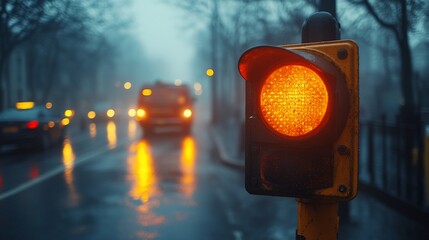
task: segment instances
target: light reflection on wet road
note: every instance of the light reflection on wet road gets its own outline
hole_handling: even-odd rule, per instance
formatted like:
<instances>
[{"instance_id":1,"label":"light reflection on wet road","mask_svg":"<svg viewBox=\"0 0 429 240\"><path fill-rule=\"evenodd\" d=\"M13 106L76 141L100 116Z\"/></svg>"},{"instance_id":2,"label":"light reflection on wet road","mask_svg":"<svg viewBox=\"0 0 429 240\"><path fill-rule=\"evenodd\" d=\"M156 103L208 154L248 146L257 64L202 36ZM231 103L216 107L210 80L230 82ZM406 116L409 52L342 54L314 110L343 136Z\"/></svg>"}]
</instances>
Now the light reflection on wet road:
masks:
<instances>
[{"instance_id":1,"label":"light reflection on wet road","mask_svg":"<svg viewBox=\"0 0 429 240\"><path fill-rule=\"evenodd\" d=\"M107 137L109 149L114 149L116 147L117 141L117 137L116 126L115 122L111 121L108 121L106 131L107 129Z\"/></svg>"},{"instance_id":2,"label":"light reflection on wet road","mask_svg":"<svg viewBox=\"0 0 429 240\"><path fill-rule=\"evenodd\" d=\"M63 145L44 152L33 152L12 151L0 153L0 239L172 239L294 239L297 216L295 199L252 196L245 192L242 173L219 164L213 150L213 143L207 131L208 121L197 116L192 135L184 135L178 132L164 132L149 138L141 138L140 129L136 122L125 120L88 124L86 128L72 127ZM341 234L349 239L366 239L387 234L379 224L387 222L399 230L403 222L391 222L402 217L397 214L391 215L387 208L378 204L365 205L368 200L358 201L352 206L351 215L366 213L367 217L346 226ZM365 231L368 222L374 219L373 212L378 212L376 223L371 225L379 234ZM416 225L414 232L403 232L408 236L424 231Z\"/></svg>"},{"instance_id":3,"label":"light reflection on wet road","mask_svg":"<svg viewBox=\"0 0 429 240\"><path fill-rule=\"evenodd\" d=\"M137 221L144 227L154 226L162 224L165 222L164 216L158 215L154 210L160 206L160 202L159 198L162 193L161 192L158 185L158 180L156 174L156 170L154 165L151 151L151 147L146 140L140 140L140 141L131 145L127 162L129 167L129 175L126 179L132 183L132 186L129 194L138 204L136 208L138 212ZM156 238L157 234L152 232L140 231L136 234L145 238Z\"/></svg>"},{"instance_id":4,"label":"light reflection on wet road","mask_svg":"<svg viewBox=\"0 0 429 240\"><path fill-rule=\"evenodd\" d=\"M180 180L180 189L184 196L191 198L195 190L196 180L196 150L195 141L192 137L188 136L189 137L184 138L182 144L182 151L180 159L180 166L182 174Z\"/></svg>"},{"instance_id":5,"label":"light reflection on wet road","mask_svg":"<svg viewBox=\"0 0 429 240\"><path fill-rule=\"evenodd\" d=\"M179 135L171 137L160 136L160 138L148 139L142 139L130 145L127 161L128 169L127 181L131 182L131 188L128 195L134 200L135 208L137 212L137 222L147 229L138 231L135 235L148 239L154 239L159 237L159 231L154 227L160 225L171 224L172 222L188 220L186 212L177 211L181 208L194 205L197 201L193 199L193 195L196 189L196 150L196 144L193 136L184 136ZM175 211L164 214L161 213L166 206L175 204L182 205L174 209ZM157 150L157 156L154 156L152 149L159 147L164 151ZM181 199L187 199L183 202Z\"/></svg>"},{"instance_id":6,"label":"light reflection on wet road","mask_svg":"<svg viewBox=\"0 0 429 240\"><path fill-rule=\"evenodd\" d=\"M138 132L140 132L140 129L137 128L137 124L136 121L132 120L129 120L128 123L128 138L131 140L136 138Z\"/></svg>"},{"instance_id":7,"label":"light reflection on wet road","mask_svg":"<svg viewBox=\"0 0 429 240\"><path fill-rule=\"evenodd\" d=\"M90 123L89 126L89 133L91 138L95 138L97 134L97 130L96 125L95 123Z\"/></svg>"},{"instance_id":8,"label":"light reflection on wet road","mask_svg":"<svg viewBox=\"0 0 429 240\"><path fill-rule=\"evenodd\" d=\"M79 195L77 191L76 190L73 180L73 172L75 157L76 159L74 152L73 153L73 148L70 140L67 137L64 142L62 151L64 167L64 175L65 181L69 190L69 198L72 205L75 206L78 204L79 199Z\"/></svg>"},{"instance_id":9,"label":"light reflection on wet road","mask_svg":"<svg viewBox=\"0 0 429 240\"><path fill-rule=\"evenodd\" d=\"M130 154L128 158L128 162L130 175L127 179L132 182L133 186L130 192L130 196L135 200L140 200L143 204L148 202L152 198L160 194L157 184L157 179L156 172L154 166L151 152L151 148L145 139L131 145L130 150Z\"/></svg>"},{"instance_id":10,"label":"light reflection on wet road","mask_svg":"<svg viewBox=\"0 0 429 240\"><path fill-rule=\"evenodd\" d=\"M224 167L213 161L211 140L206 131L207 121L197 116L193 135L184 135L175 130L162 131L157 135L150 138L140 138L140 127L132 120L109 121L105 123L90 123L83 129L71 127L67 138L62 145L45 152L29 152L11 151L1 153L0 174L0 239L185 239L233 239L233 231L222 210L222 204L212 190L216 184L215 171Z\"/></svg>"}]
</instances>

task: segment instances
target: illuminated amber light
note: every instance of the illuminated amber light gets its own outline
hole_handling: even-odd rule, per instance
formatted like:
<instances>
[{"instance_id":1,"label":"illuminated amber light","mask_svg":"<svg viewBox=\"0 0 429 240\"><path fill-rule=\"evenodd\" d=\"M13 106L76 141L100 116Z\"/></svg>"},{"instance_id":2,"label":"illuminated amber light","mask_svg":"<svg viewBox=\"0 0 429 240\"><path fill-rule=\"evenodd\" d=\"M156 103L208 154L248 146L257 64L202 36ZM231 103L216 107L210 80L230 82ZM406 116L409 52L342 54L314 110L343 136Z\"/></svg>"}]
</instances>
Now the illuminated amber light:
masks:
<instances>
[{"instance_id":1,"label":"illuminated amber light","mask_svg":"<svg viewBox=\"0 0 429 240\"><path fill-rule=\"evenodd\" d=\"M53 128L55 126L55 122L53 121L49 121L48 124L49 128Z\"/></svg>"},{"instance_id":2,"label":"illuminated amber light","mask_svg":"<svg viewBox=\"0 0 429 240\"><path fill-rule=\"evenodd\" d=\"M192 116L192 111L189 109L185 109L183 113L183 116L186 118L188 118Z\"/></svg>"},{"instance_id":3,"label":"illuminated amber light","mask_svg":"<svg viewBox=\"0 0 429 240\"><path fill-rule=\"evenodd\" d=\"M214 74L215 73L213 69L210 68L206 70L206 75L210 77L212 77Z\"/></svg>"},{"instance_id":4,"label":"illuminated amber light","mask_svg":"<svg viewBox=\"0 0 429 240\"><path fill-rule=\"evenodd\" d=\"M128 110L128 113L129 117L135 117L136 115L136 110L133 108L132 108Z\"/></svg>"},{"instance_id":5,"label":"illuminated amber light","mask_svg":"<svg viewBox=\"0 0 429 240\"><path fill-rule=\"evenodd\" d=\"M152 90L150 89L143 89L142 91L142 95L145 96L151 96L152 94Z\"/></svg>"},{"instance_id":6,"label":"illuminated amber light","mask_svg":"<svg viewBox=\"0 0 429 240\"><path fill-rule=\"evenodd\" d=\"M51 102L47 102L45 105L45 106L47 109L51 109L53 105Z\"/></svg>"},{"instance_id":7,"label":"illuminated amber light","mask_svg":"<svg viewBox=\"0 0 429 240\"><path fill-rule=\"evenodd\" d=\"M68 118L63 118L61 121L62 125L65 126L69 125L70 121Z\"/></svg>"},{"instance_id":8,"label":"illuminated amber light","mask_svg":"<svg viewBox=\"0 0 429 240\"><path fill-rule=\"evenodd\" d=\"M94 119L96 117L96 113L93 111L89 111L87 115L89 119Z\"/></svg>"},{"instance_id":9,"label":"illuminated amber light","mask_svg":"<svg viewBox=\"0 0 429 240\"><path fill-rule=\"evenodd\" d=\"M310 133L320 125L326 113L328 105L328 94L326 86L320 76L315 72L307 67L296 65L288 65L277 69L265 80L261 91L260 100L260 104L262 115L266 123L274 130L284 135L293 137L305 135Z\"/></svg>"},{"instance_id":10,"label":"illuminated amber light","mask_svg":"<svg viewBox=\"0 0 429 240\"><path fill-rule=\"evenodd\" d=\"M146 111L143 109L138 109L136 113L137 117L140 118L144 118L146 115Z\"/></svg>"},{"instance_id":11,"label":"illuminated amber light","mask_svg":"<svg viewBox=\"0 0 429 240\"><path fill-rule=\"evenodd\" d=\"M124 88L124 89L128 90L131 89L132 85L130 82L125 82L123 86Z\"/></svg>"},{"instance_id":12,"label":"illuminated amber light","mask_svg":"<svg viewBox=\"0 0 429 240\"><path fill-rule=\"evenodd\" d=\"M67 109L64 113L65 116L67 117L71 117L73 114L73 110Z\"/></svg>"},{"instance_id":13,"label":"illuminated amber light","mask_svg":"<svg viewBox=\"0 0 429 240\"><path fill-rule=\"evenodd\" d=\"M108 109L106 113L106 115L110 118L111 118L115 116L115 111L112 109Z\"/></svg>"},{"instance_id":14,"label":"illuminated amber light","mask_svg":"<svg viewBox=\"0 0 429 240\"><path fill-rule=\"evenodd\" d=\"M17 102L16 105L16 109L22 110L31 109L33 108L35 104L33 103L35 102Z\"/></svg>"}]
</instances>

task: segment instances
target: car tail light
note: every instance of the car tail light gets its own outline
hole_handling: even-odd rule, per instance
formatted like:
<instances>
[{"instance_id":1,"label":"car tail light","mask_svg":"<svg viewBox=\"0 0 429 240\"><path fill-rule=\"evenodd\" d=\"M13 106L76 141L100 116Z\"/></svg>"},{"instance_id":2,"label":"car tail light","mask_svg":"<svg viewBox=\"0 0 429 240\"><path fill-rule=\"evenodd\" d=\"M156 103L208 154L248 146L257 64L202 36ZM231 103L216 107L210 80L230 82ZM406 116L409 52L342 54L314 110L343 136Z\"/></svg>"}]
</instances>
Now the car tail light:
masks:
<instances>
[{"instance_id":1,"label":"car tail light","mask_svg":"<svg viewBox=\"0 0 429 240\"><path fill-rule=\"evenodd\" d=\"M26 127L29 129L34 129L38 127L39 126L39 122L36 120L35 120L28 122L26 125Z\"/></svg>"}]
</instances>

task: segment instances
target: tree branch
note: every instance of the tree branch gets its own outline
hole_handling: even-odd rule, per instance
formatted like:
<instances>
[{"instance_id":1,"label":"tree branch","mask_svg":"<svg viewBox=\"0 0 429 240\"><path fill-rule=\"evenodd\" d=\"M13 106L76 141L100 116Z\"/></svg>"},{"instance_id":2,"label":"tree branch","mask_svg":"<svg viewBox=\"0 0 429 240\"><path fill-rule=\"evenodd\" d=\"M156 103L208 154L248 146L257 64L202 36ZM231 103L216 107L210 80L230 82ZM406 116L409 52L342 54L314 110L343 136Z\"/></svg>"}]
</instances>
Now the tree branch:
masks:
<instances>
[{"instance_id":1,"label":"tree branch","mask_svg":"<svg viewBox=\"0 0 429 240\"><path fill-rule=\"evenodd\" d=\"M369 13L373 16L377 23L381 25L381 26L391 30L391 31L395 32L395 36L398 31L395 24L393 23L389 23L382 19L375 10L373 6L370 4L368 0L362 0L360 3L364 5L367 9Z\"/></svg>"}]
</instances>

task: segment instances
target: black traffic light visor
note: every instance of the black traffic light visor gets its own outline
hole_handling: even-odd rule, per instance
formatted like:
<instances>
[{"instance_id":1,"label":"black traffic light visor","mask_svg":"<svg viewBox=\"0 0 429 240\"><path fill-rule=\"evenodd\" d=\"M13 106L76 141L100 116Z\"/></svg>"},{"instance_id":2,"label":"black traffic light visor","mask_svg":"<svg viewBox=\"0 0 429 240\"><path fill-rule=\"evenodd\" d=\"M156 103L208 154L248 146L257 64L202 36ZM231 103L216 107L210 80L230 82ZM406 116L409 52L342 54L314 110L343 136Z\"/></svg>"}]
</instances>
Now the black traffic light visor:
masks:
<instances>
[{"instance_id":1,"label":"black traffic light visor","mask_svg":"<svg viewBox=\"0 0 429 240\"><path fill-rule=\"evenodd\" d=\"M239 71L243 78L251 85L255 87L249 88L258 91L253 99L249 99L254 103L250 104L255 107L254 109L259 109L259 93L265 79L275 70L287 65L300 65L310 68L320 76L324 82L329 95L328 108L325 116L320 125L313 131L305 135L294 137L280 136L283 142L289 140L296 142L303 141L312 141L320 143L322 139L336 139L341 129L344 125L347 115L347 107L348 101L346 84L344 80L344 76L335 64L328 58L319 52L310 50L292 50L281 47L265 46L259 46L248 50L241 56L238 66Z\"/></svg>"},{"instance_id":2,"label":"black traffic light visor","mask_svg":"<svg viewBox=\"0 0 429 240\"><path fill-rule=\"evenodd\" d=\"M289 63L303 65L311 68L322 75L327 74L336 75L336 69L325 59L321 57L318 57L316 53L311 53L303 51L290 50L282 47L264 46L259 46L250 49L243 53L239 60L238 69L243 78L248 81L254 78L263 78L269 73L282 66Z\"/></svg>"}]
</instances>

